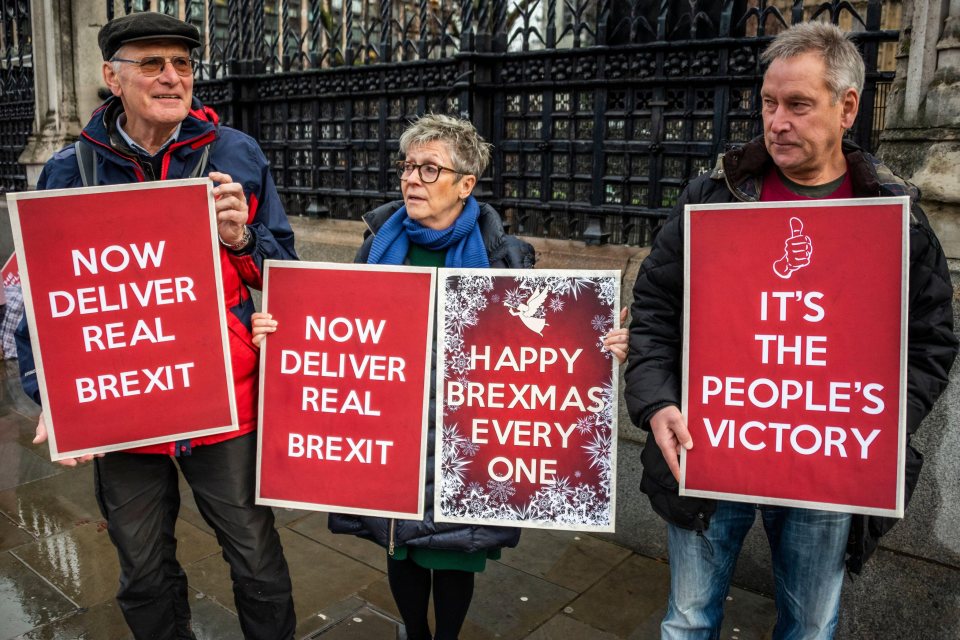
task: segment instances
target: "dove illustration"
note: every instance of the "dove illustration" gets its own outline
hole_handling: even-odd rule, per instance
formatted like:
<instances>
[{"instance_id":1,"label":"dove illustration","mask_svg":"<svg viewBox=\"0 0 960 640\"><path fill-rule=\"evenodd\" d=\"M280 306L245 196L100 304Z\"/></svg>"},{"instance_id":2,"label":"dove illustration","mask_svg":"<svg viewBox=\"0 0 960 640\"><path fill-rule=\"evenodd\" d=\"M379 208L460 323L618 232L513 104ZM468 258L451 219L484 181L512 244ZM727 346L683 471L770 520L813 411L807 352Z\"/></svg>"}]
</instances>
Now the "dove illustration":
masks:
<instances>
[{"instance_id":1,"label":"dove illustration","mask_svg":"<svg viewBox=\"0 0 960 640\"><path fill-rule=\"evenodd\" d=\"M519 317L526 327L537 334L542 336L543 327L548 326L544 317L535 317L546 300L548 290L544 289L535 290L526 303L520 303L516 307L512 307L505 302L505 306L508 306L508 310L511 315Z\"/></svg>"}]
</instances>

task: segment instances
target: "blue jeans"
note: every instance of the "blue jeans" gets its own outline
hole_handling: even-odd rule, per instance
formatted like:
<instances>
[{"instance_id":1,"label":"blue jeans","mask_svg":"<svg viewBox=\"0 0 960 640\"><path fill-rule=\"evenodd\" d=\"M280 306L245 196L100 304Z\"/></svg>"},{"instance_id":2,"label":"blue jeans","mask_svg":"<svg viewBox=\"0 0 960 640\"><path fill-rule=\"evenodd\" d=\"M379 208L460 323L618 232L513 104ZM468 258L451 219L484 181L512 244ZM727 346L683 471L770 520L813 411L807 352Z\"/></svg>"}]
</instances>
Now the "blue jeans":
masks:
<instances>
[{"instance_id":1,"label":"blue jeans","mask_svg":"<svg viewBox=\"0 0 960 640\"><path fill-rule=\"evenodd\" d=\"M786 507L759 506L718 500L717 510L703 535L668 524L669 559L671 570L671 589L667 613L661 625L662 638L671 640L716 639L720 637L724 601L728 593L731 578L743 541L759 509L771 549L775 586L775 598L778 616L773 635L774 640L807 640L832 638L836 624L844 569L844 558L851 519L850 514Z\"/></svg>"}]
</instances>

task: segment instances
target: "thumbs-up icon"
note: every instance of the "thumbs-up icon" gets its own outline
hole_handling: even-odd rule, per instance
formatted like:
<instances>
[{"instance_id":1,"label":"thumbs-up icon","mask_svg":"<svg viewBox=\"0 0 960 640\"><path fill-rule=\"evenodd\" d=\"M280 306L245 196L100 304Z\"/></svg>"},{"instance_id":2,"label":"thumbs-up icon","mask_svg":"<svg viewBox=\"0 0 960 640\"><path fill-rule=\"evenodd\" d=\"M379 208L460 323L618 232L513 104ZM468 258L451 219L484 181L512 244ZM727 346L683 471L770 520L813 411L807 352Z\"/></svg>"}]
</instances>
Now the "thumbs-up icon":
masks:
<instances>
[{"instance_id":1,"label":"thumbs-up icon","mask_svg":"<svg viewBox=\"0 0 960 640\"><path fill-rule=\"evenodd\" d=\"M810 264L810 257L812 253L812 243L810 237L803 234L803 223L798 217L790 217L790 235L785 242L785 253L780 259L773 263L773 269L777 276L785 279L790 278L793 272Z\"/></svg>"}]
</instances>

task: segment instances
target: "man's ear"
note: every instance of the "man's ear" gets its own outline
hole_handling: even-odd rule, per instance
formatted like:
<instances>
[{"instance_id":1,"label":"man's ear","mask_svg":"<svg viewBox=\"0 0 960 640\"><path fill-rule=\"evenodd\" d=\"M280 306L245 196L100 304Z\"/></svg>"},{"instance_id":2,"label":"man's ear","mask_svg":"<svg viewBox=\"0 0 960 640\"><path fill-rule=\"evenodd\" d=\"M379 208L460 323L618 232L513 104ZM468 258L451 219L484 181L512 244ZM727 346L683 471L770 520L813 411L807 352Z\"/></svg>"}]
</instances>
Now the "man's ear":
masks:
<instances>
[{"instance_id":1,"label":"man's ear","mask_svg":"<svg viewBox=\"0 0 960 640\"><path fill-rule=\"evenodd\" d=\"M841 119L841 124L844 129L848 129L852 128L858 112L859 106L859 95L856 89L849 87L841 99L842 108Z\"/></svg>"},{"instance_id":2,"label":"man's ear","mask_svg":"<svg viewBox=\"0 0 960 640\"><path fill-rule=\"evenodd\" d=\"M119 74L114 69L113 63L105 61L102 67L102 73L104 82L114 96L120 96L122 92L120 87Z\"/></svg>"}]
</instances>

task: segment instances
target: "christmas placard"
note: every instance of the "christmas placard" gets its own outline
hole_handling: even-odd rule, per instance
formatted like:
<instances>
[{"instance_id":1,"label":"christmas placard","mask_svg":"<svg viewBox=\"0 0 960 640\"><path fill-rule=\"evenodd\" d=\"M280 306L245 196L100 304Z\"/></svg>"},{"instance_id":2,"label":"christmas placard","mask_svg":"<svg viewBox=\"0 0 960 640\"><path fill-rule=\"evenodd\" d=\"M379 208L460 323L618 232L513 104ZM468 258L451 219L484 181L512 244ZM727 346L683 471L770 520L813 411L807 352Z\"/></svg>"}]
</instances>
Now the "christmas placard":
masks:
<instances>
[{"instance_id":1,"label":"christmas placard","mask_svg":"<svg viewBox=\"0 0 960 640\"><path fill-rule=\"evenodd\" d=\"M435 270L430 268L267 261L264 279L264 308L278 322L277 331L265 337L261 351L260 427L257 472L257 502L266 505L410 519L423 518L423 512Z\"/></svg>"},{"instance_id":2,"label":"christmas placard","mask_svg":"<svg viewBox=\"0 0 960 640\"><path fill-rule=\"evenodd\" d=\"M905 198L891 198L687 206L685 213L685 296L683 408L694 446L681 454L681 494L741 501L897 517L902 517L905 432L906 342L909 201Z\"/></svg>"},{"instance_id":3,"label":"christmas placard","mask_svg":"<svg viewBox=\"0 0 960 640\"><path fill-rule=\"evenodd\" d=\"M209 180L197 179L11 194L7 196L44 415L53 459L105 452L231 431L238 429L226 326L212 186Z\"/></svg>"},{"instance_id":4,"label":"christmas placard","mask_svg":"<svg viewBox=\"0 0 960 640\"><path fill-rule=\"evenodd\" d=\"M614 531L618 362L602 345L603 336L619 325L619 271L439 269L435 517L437 521L593 531Z\"/></svg>"}]
</instances>

